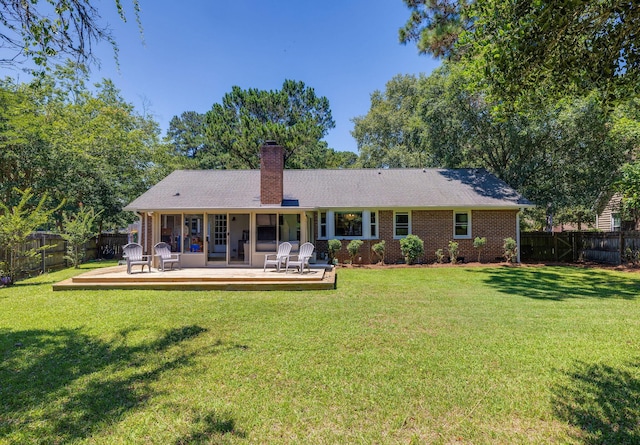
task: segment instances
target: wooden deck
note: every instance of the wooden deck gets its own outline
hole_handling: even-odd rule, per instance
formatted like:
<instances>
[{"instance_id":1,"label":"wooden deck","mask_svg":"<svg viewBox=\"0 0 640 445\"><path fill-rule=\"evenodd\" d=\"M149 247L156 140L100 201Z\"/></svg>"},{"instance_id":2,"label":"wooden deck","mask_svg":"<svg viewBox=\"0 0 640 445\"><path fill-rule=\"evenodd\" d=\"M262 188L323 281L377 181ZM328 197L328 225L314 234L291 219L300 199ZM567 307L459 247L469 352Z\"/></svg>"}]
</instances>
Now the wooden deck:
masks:
<instances>
[{"instance_id":1,"label":"wooden deck","mask_svg":"<svg viewBox=\"0 0 640 445\"><path fill-rule=\"evenodd\" d=\"M260 290L327 290L336 288L336 276L335 269L324 266L312 267L311 271L300 274L291 270L287 273L273 269L245 268L189 268L170 270L163 272L152 268L151 272L140 272L140 267L135 265L133 274L127 274L125 265L93 270L53 285L53 291L72 290L109 289L144 289L167 290L233 290L237 291Z\"/></svg>"}]
</instances>

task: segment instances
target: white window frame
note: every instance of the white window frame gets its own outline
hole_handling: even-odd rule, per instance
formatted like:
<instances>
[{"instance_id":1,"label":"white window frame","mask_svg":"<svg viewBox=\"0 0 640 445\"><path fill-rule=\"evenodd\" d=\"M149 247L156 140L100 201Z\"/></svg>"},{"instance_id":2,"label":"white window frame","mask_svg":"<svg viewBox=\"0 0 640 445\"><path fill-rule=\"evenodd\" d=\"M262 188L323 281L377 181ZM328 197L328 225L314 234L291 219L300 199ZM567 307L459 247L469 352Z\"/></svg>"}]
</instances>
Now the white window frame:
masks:
<instances>
[{"instance_id":1,"label":"white window frame","mask_svg":"<svg viewBox=\"0 0 640 445\"><path fill-rule=\"evenodd\" d=\"M369 239L379 239L379 220L378 211L372 210L368 212L369 219L368 220L368 227L369 231L368 236Z\"/></svg>"},{"instance_id":2,"label":"white window frame","mask_svg":"<svg viewBox=\"0 0 640 445\"><path fill-rule=\"evenodd\" d=\"M393 239L400 239L404 238L412 233L412 211L394 211L393 220ZM407 235L398 235L397 232L398 226L396 217L400 215L407 215Z\"/></svg>"},{"instance_id":3,"label":"white window frame","mask_svg":"<svg viewBox=\"0 0 640 445\"><path fill-rule=\"evenodd\" d=\"M326 240L335 238L347 240L358 239L366 240L367 239L377 239L379 235L379 214L377 210L359 209L349 209L345 210L342 209L338 210L317 211L318 225L318 239ZM335 233L335 213L361 213L362 217L362 236L337 236ZM326 236L322 236L321 229L323 213L326 218ZM371 226L375 224L375 234L371 234ZM371 223L371 215L374 214L375 223Z\"/></svg>"},{"instance_id":4,"label":"white window frame","mask_svg":"<svg viewBox=\"0 0 640 445\"><path fill-rule=\"evenodd\" d=\"M472 210L453 210L453 239L472 239ZM461 235L456 234L457 223L456 216L459 214L467 214L467 234Z\"/></svg>"},{"instance_id":5,"label":"white window frame","mask_svg":"<svg viewBox=\"0 0 640 445\"><path fill-rule=\"evenodd\" d=\"M327 239L329 234L328 229L328 212L324 211L326 212L318 212L318 239ZM322 233L324 228L324 234Z\"/></svg>"},{"instance_id":6,"label":"white window frame","mask_svg":"<svg viewBox=\"0 0 640 445\"><path fill-rule=\"evenodd\" d=\"M612 213L611 216L611 231L621 231L622 223L621 213Z\"/></svg>"}]
</instances>

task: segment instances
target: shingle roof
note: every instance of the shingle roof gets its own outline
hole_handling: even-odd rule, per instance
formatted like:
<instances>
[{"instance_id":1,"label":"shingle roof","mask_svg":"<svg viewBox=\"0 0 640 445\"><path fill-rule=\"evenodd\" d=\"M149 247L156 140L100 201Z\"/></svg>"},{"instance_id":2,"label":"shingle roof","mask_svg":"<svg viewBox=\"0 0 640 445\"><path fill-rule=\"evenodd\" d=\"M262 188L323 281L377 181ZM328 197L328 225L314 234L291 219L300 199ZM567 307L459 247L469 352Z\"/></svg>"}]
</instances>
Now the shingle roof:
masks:
<instances>
[{"instance_id":1,"label":"shingle roof","mask_svg":"<svg viewBox=\"0 0 640 445\"><path fill-rule=\"evenodd\" d=\"M491 174L482 169L344 169L340 170L287 170L283 171L284 199L298 200L300 208L318 209L333 208L518 208L533 205L514 190ZM127 206L126 210L150 211L157 210L252 209L263 208L260 204L260 170L176 170Z\"/></svg>"}]
</instances>

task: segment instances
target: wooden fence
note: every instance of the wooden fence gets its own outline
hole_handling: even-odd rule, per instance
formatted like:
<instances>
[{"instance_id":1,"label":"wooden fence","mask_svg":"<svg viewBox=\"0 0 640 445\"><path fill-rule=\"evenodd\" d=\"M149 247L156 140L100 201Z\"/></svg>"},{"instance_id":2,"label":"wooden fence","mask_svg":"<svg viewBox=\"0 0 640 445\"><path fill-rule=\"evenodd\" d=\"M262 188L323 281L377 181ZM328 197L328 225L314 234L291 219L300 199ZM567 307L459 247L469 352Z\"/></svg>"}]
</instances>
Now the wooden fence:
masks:
<instances>
[{"instance_id":1,"label":"wooden fence","mask_svg":"<svg viewBox=\"0 0 640 445\"><path fill-rule=\"evenodd\" d=\"M521 261L548 261L563 262L590 261L611 264L623 264L628 252L636 252L640 250L640 231L627 231L623 232L562 232L558 233L540 232L521 232Z\"/></svg>"},{"instance_id":2,"label":"wooden fence","mask_svg":"<svg viewBox=\"0 0 640 445\"><path fill-rule=\"evenodd\" d=\"M28 242L23 247L23 252L33 249L40 249L44 247L36 258L25 260L25 264L23 264L23 275L28 276L69 267L69 262L65 259L66 251L66 243L59 234L47 232L34 232L29 238ZM110 259L122 259L122 248L128 241L128 234L103 234L98 237L92 239L85 244L86 253L85 260ZM7 253L4 249L0 249L0 261L7 261Z\"/></svg>"}]
</instances>

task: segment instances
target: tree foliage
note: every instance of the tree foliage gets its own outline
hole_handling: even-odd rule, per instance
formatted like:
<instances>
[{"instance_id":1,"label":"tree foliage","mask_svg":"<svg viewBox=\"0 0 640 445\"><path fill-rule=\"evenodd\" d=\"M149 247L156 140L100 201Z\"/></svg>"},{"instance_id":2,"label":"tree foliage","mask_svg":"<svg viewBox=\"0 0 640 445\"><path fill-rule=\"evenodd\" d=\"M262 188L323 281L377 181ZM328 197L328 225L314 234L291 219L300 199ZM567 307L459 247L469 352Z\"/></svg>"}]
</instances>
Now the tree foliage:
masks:
<instances>
[{"instance_id":1,"label":"tree foliage","mask_svg":"<svg viewBox=\"0 0 640 445\"><path fill-rule=\"evenodd\" d=\"M12 283L21 272L27 268L31 259L38 255L41 249L26 246L29 236L36 230L42 227L50 221L52 215L59 207L52 208L48 206L48 196L44 193L35 205L33 201L35 196L33 190L28 189L24 190L14 190L19 199L16 205L10 206L0 200L0 245L4 252L7 263L3 272L8 274Z\"/></svg>"},{"instance_id":2,"label":"tree foliage","mask_svg":"<svg viewBox=\"0 0 640 445\"><path fill-rule=\"evenodd\" d=\"M93 45L100 41L107 41L113 48L117 58L118 46L108 26L102 23L99 11L87 0L44 0L39 2L34 0L0 0L0 45L3 55L0 59L0 65L14 66L30 59L40 68L49 68L51 59L69 58L82 65L93 60ZM118 15L125 23L127 20L122 0L114 0ZM136 20L141 31L139 0L131 0Z\"/></svg>"},{"instance_id":3,"label":"tree foliage","mask_svg":"<svg viewBox=\"0 0 640 445\"><path fill-rule=\"evenodd\" d=\"M159 129L155 122L136 113L133 107L124 101L111 81L105 80L92 91L85 86L85 78L73 65L57 69L56 77L46 76L28 84L16 84L8 80L0 82L0 199L13 206L20 198L13 190L30 188L36 196L41 196L46 192L53 202L66 201L63 211L74 213L83 205L101 211L100 222L104 228L120 227L128 221L120 209L167 173L172 167L172 158L159 140ZM62 214L57 214L58 225L62 220Z\"/></svg>"},{"instance_id":4,"label":"tree foliage","mask_svg":"<svg viewBox=\"0 0 640 445\"><path fill-rule=\"evenodd\" d=\"M420 51L439 57L457 58L473 64L495 95L517 101L531 101L531 97L544 99L552 94L558 97L599 90L605 99L618 101L637 94L640 80L640 48L637 44L640 30L640 11L635 2L626 0L594 1L568 0L513 1L491 0L459 1L437 0L404 0L412 12L406 26L400 32L400 40L405 43L415 41Z\"/></svg>"},{"instance_id":5,"label":"tree foliage","mask_svg":"<svg viewBox=\"0 0 640 445\"><path fill-rule=\"evenodd\" d=\"M366 116L354 119L355 125L354 133L361 151L359 163L367 167L413 167L486 168L530 199L541 205L551 214L571 208L577 211L570 213L580 218L578 208L592 207L601 191L612 184L621 165L640 147L638 107L635 101L620 104L612 111L600 101L597 93L581 97L567 97L558 101L549 100L544 106L525 108L507 114L500 106L497 111L490 95L470 85L474 75L466 65L458 63L447 63L427 77L396 77L387 84L387 91L373 94L371 109Z\"/></svg>"},{"instance_id":6,"label":"tree foliage","mask_svg":"<svg viewBox=\"0 0 640 445\"><path fill-rule=\"evenodd\" d=\"M247 168L254 169L259 167L259 147L268 140L275 140L285 148L285 165L289 168L315 168L318 160L322 160L326 154L327 147L322 138L335 126L327 97L317 97L313 88L308 87L302 82L286 79L281 90L269 91L254 89L244 90L236 86L224 96L221 103L216 103L206 115L205 122L205 131L209 141L208 149L198 151L196 157L199 161L201 168Z\"/></svg>"},{"instance_id":7,"label":"tree foliage","mask_svg":"<svg viewBox=\"0 0 640 445\"><path fill-rule=\"evenodd\" d=\"M436 57L452 58L460 35L465 31L471 28L472 22L469 18L469 11L470 1L440 0L404 0L404 2L411 11L410 17L404 27L399 30L399 36L401 43L406 44L415 42L420 53L432 55Z\"/></svg>"},{"instance_id":8,"label":"tree foliage","mask_svg":"<svg viewBox=\"0 0 640 445\"><path fill-rule=\"evenodd\" d=\"M65 259L69 260L75 268L78 268L80 263L84 260L86 252L84 247L88 241L98 233L96 221L101 212L96 213L93 209L82 206L78 212L73 214L64 213L61 236L67 243Z\"/></svg>"},{"instance_id":9,"label":"tree foliage","mask_svg":"<svg viewBox=\"0 0 640 445\"><path fill-rule=\"evenodd\" d=\"M615 185L614 190L621 195L620 209L623 220L628 221L634 221L634 228L640 220L640 162L626 163L621 170L621 176Z\"/></svg>"},{"instance_id":10,"label":"tree foliage","mask_svg":"<svg viewBox=\"0 0 640 445\"><path fill-rule=\"evenodd\" d=\"M420 102L420 81L417 77L409 75L399 75L388 81L384 92L376 91L371 94L371 106L367 115L353 118L354 128L352 134L357 142L360 155L357 165L363 167L388 167L393 168L426 166L429 162L428 153L424 146L422 122L418 118L417 110Z\"/></svg>"}]
</instances>

